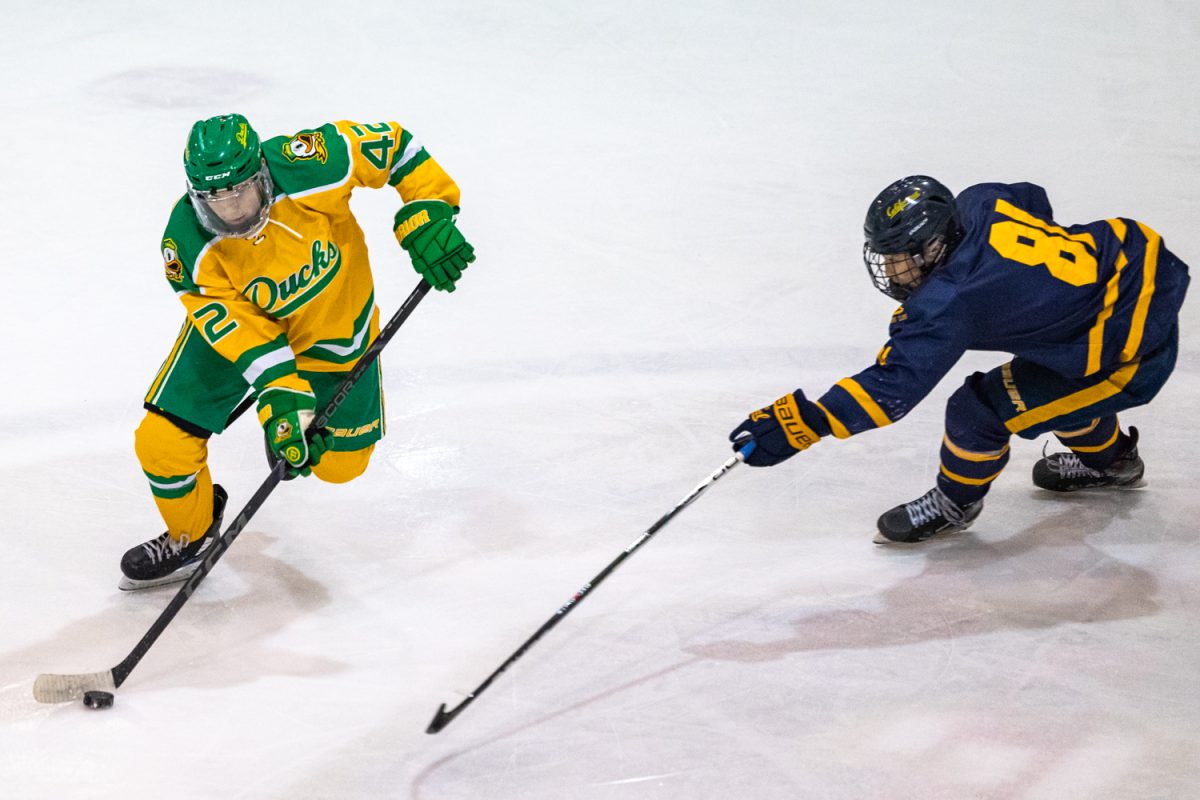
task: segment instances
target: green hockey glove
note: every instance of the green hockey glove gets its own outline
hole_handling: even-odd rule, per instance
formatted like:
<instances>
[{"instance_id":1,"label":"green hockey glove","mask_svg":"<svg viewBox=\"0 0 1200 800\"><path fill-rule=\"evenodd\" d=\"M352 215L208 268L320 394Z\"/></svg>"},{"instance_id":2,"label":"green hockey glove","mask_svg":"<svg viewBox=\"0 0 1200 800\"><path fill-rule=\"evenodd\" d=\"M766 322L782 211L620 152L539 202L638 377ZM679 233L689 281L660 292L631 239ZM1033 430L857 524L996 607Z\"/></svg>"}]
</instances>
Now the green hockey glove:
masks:
<instances>
[{"instance_id":1,"label":"green hockey glove","mask_svg":"<svg viewBox=\"0 0 1200 800\"><path fill-rule=\"evenodd\" d=\"M435 289L450 292L454 291L456 282L470 263L475 260L474 249L465 239L454 223L455 208L440 200L421 200L407 203L395 215L394 232L401 245L409 254L415 270Z\"/></svg>"},{"instance_id":2,"label":"green hockey glove","mask_svg":"<svg viewBox=\"0 0 1200 800\"><path fill-rule=\"evenodd\" d=\"M328 449L332 438L328 430L323 428L306 437L305 432L315 416L315 398L311 391L298 388L308 384L297 376L272 382L258 396L258 418L264 429L268 451L276 458L288 462L287 478L311 475L311 467L319 463L322 456Z\"/></svg>"}]
</instances>

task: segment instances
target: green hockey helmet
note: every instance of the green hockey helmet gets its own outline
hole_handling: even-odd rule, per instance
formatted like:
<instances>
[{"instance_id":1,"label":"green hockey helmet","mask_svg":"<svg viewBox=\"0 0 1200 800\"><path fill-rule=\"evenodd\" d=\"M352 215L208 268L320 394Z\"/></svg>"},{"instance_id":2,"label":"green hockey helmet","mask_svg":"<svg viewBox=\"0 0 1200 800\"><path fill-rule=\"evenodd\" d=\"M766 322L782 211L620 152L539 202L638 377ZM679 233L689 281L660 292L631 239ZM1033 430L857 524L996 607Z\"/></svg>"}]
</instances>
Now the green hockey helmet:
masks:
<instances>
[{"instance_id":1,"label":"green hockey helmet","mask_svg":"<svg viewBox=\"0 0 1200 800\"><path fill-rule=\"evenodd\" d=\"M188 193L201 225L211 233L225 236L254 237L265 227L273 197L273 183L263 155L259 136L241 114L229 114L198 121L191 128L184 154L184 166L188 181Z\"/></svg>"}]
</instances>

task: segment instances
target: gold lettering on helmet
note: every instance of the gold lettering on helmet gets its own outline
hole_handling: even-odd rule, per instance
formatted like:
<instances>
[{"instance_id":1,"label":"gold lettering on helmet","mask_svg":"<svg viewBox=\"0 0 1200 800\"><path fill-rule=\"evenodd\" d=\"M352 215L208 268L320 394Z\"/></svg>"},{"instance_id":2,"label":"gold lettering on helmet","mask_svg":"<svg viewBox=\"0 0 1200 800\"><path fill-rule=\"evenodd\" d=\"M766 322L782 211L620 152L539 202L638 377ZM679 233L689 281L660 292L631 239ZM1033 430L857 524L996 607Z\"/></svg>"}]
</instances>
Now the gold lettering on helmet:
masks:
<instances>
[{"instance_id":1,"label":"gold lettering on helmet","mask_svg":"<svg viewBox=\"0 0 1200 800\"><path fill-rule=\"evenodd\" d=\"M247 147L248 131L248 123L240 123L239 130L235 137L236 141L240 143L244 149Z\"/></svg>"},{"instance_id":2,"label":"gold lettering on helmet","mask_svg":"<svg viewBox=\"0 0 1200 800\"><path fill-rule=\"evenodd\" d=\"M911 194L895 203L886 210L886 214L889 219L893 218L907 207L914 204L921 197L921 190L915 189Z\"/></svg>"}]
</instances>

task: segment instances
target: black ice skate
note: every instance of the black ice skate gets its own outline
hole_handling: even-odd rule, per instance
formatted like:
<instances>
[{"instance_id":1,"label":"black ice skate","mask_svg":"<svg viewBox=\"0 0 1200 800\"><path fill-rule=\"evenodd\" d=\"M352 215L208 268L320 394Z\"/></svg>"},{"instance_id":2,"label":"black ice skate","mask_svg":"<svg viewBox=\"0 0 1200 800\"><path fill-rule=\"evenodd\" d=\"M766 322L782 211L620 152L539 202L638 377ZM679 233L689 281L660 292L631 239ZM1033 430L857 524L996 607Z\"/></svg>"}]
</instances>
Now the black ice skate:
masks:
<instances>
[{"instance_id":1,"label":"black ice skate","mask_svg":"<svg viewBox=\"0 0 1200 800\"><path fill-rule=\"evenodd\" d=\"M118 587L125 591L148 588L184 580L194 573L211 545L218 537L228 494L221 486L213 484L213 520L204 536L197 541L191 543L186 537L180 542L176 542L165 532L159 536L126 552L121 561L122 579Z\"/></svg>"},{"instance_id":2,"label":"black ice skate","mask_svg":"<svg viewBox=\"0 0 1200 800\"><path fill-rule=\"evenodd\" d=\"M1034 484L1041 488L1058 492L1072 492L1080 489L1129 486L1140 480L1144 474L1144 464L1137 452L1138 430L1131 426L1125 449L1109 466L1102 470L1091 469L1082 463L1077 455L1071 452L1053 454L1042 458L1034 466L1032 476Z\"/></svg>"},{"instance_id":3,"label":"black ice skate","mask_svg":"<svg viewBox=\"0 0 1200 800\"><path fill-rule=\"evenodd\" d=\"M921 542L936 534L966 529L977 518L983 507L982 499L960 508L936 486L923 496L913 501L898 506L884 513L877 522L878 531L873 541L880 544Z\"/></svg>"}]
</instances>

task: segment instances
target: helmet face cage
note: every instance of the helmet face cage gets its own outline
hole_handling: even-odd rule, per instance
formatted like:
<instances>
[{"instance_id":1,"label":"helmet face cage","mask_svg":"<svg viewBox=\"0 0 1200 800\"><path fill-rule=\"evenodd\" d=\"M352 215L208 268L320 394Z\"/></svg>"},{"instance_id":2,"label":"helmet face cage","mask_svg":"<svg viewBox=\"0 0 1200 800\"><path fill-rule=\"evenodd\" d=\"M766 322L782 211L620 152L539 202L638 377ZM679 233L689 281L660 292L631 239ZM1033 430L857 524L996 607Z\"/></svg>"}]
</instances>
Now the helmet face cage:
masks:
<instances>
[{"instance_id":1,"label":"helmet face cage","mask_svg":"<svg viewBox=\"0 0 1200 800\"><path fill-rule=\"evenodd\" d=\"M953 192L934 179L918 175L896 181L877 196L869 208L864 225L865 241L863 251L864 264L873 283L880 291L892 298L903 301L910 296L929 274L946 261L962 235Z\"/></svg>"},{"instance_id":2,"label":"helmet face cage","mask_svg":"<svg viewBox=\"0 0 1200 800\"><path fill-rule=\"evenodd\" d=\"M247 179L228 188L208 190L199 189L188 183L188 191L199 222L210 233L220 236L244 238L252 238L258 235L266 225L274 197L273 181L264 158L259 170Z\"/></svg>"},{"instance_id":3,"label":"helmet face cage","mask_svg":"<svg viewBox=\"0 0 1200 800\"><path fill-rule=\"evenodd\" d=\"M950 250L945 235L938 235L926 241L925 246L916 252L882 253L875 250L869 241L864 243L863 256L869 276L877 289L886 295L900 301L905 301L923 281L925 277L946 260Z\"/></svg>"}]
</instances>

